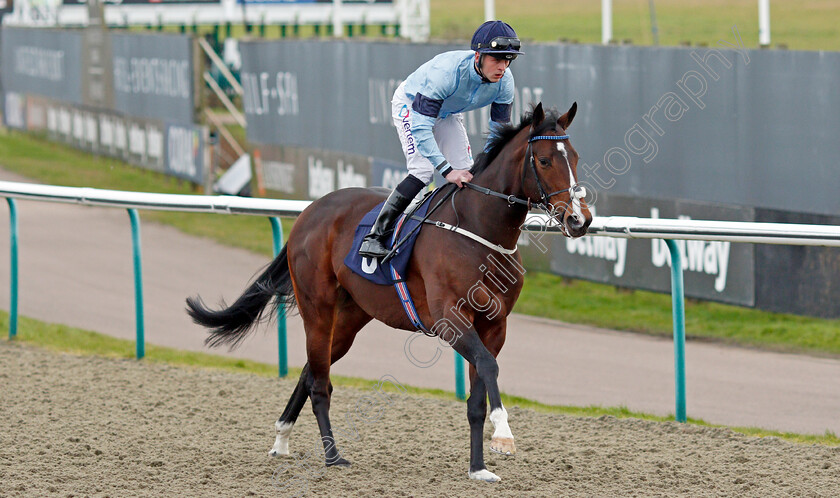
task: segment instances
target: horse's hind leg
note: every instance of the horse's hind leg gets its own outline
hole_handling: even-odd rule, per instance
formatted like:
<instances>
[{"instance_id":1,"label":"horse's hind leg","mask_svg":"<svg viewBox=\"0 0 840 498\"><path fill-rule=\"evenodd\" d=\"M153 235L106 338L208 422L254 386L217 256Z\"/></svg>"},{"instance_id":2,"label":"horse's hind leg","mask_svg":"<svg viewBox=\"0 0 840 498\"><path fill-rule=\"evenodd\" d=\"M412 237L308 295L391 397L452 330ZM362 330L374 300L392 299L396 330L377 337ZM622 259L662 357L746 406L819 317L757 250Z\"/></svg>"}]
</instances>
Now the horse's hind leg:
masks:
<instances>
[{"instance_id":1,"label":"horse's hind leg","mask_svg":"<svg viewBox=\"0 0 840 498\"><path fill-rule=\"evenodd\" d=\"M338 287L332 292L332 304L328 309L326 300L322 301L323 307L319 310L312 310L303 317L307 333L307 353L313 378L310 394L313 412L317 420L325 452L326 466L345 466L351 464L340 455L333 435L329 418L330 401L332 388L329 378L329 372L331 363L344 355L350 347L356 334L372 318L363 312L342 288ZM336 349L332 350L334 344Z\"/></svg>"},{"instance_id":2,"label":"horse's hind leg","mask_svg":"<svg viewBox=\"0 0 840 498\"><path fill-rule=\"evenodd\" d=\"M311 384L310 372L308 362L303 368L298 382L284 410L279 419L275 422L276 436L275 442L268 454L273 457L289 454L288 444L290 435L293 427L309 395L309 389L308 384Z\"/></svg>"},{"instance_id":3,"label":"horse's hind leg","mask_svg":"<svg viewBox=\"0 0 840 498\"><path fill-rule=\"evenodd\" d=\"M344 289L339 289L331 348L331 363L334 363L346 354L352 344L356 334L371 319L349 296ZM292 429L307 399L310 395L310 388L313 380L308 362L302 370L301 375L284 411L275 424L276 438L274 445L268 454L272 456L289 455L288 442ZM332 395L332 385L329 384L329 394Z\"/></svg>"},{"instance_id":4,"label":"horse's hind leg","mask_svg":"<svg viewBox=\"0 0 840 498\"><path fill-rule=\"evenodd\" d=\"M327 465L350 465L339 455L329 424L329 405L332 392L332 385L329 380L329 365L339 360L347 353L357 334L371 319L350 297L344 289L336 288L332 309L313 317L313 312L301 310L307 334L307 354L309 361L304 368L299 381L283 413L275 424L277 436L269 456L288 455L289 434L308 397L312 398L312 410L315 414L323 443ZM330 332L330 347L325 350L323 345L326 338L322 331L326 328ZM324 360L328 353L330 359L324 370ZM322 299L320 303L325 308L329 304ZM318 371L312 365L318 365ZM318 383L319 371L321 382Z\"/></svg>"}]
</instances>

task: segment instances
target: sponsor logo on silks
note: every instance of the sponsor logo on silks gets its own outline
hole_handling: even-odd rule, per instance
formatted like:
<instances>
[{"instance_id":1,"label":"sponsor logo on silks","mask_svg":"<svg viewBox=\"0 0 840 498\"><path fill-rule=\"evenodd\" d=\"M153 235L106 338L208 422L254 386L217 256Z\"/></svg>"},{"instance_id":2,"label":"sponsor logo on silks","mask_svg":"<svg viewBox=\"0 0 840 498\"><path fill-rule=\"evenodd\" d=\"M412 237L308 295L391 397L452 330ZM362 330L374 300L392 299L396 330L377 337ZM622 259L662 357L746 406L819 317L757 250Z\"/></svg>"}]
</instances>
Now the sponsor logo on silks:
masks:
<instances>
[{"instance_id":1,"label":"sponsor logo on silks","mask_svg":"<svg viewBox=\"0 0 840 498\"><path fill-rule=\"evenodd\" d=\"M367 274L372 274L375 272L378 265L377 260L374 258L362 257L361 264L362 271L363 271Z\"/></svg>"},{"instance_id":2,"label":"sponsor logo on silks","mask_svg":"<svg viewBox=\"0 0 840 498\"><path fill-rule=\"evenodd\" d=\"M414 139L411 131L410 116L410 111L407 105L404 104L402 108L398 113L402 120L402 125L405 133L406 139L406 152L409 156L414 154L416 150Z\"/></svg>"},{"instance_id":3,"label":"sponsor logo on silks","mask_svg":"<svg viewBox=\"0 0 840 498\"><path fill-rule=\"evenodd\" d=\"M471 147L468 143L467 150L469 160L472 164L473 160L474 162L473 157L471 151Z\"/></svg>"}]
</instances>

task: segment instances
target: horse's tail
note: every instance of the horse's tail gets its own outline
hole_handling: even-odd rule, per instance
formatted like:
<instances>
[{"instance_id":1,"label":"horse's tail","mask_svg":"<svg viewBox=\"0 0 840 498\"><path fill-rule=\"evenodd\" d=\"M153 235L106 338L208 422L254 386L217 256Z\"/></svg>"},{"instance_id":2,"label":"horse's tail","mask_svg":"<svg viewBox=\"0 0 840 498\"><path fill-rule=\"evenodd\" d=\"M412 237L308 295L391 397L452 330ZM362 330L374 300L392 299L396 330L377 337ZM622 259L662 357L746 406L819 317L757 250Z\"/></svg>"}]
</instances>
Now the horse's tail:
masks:
<instances>
[{"instance_id":1,"label":"horse's tail","mask_svg":"<svg viewBox=\"0 0 840 498\"><path fill-rule=\"evenodd\" d=\"M226 306L222 303L223 308L215 311L208 309L199 296L187 298L187 311L196 323L211 329L210 334L205 340L205 345L212 347L227 344L233 349L253 330L253 326L263 318L267 307L274 297L274 304L269 309L275 312L282 309L290 311L296 306L295 297L290 274L286 246L262 273L231 306ZM276 316L276 312L267 316Z\"/></svg>"}]
</instances>

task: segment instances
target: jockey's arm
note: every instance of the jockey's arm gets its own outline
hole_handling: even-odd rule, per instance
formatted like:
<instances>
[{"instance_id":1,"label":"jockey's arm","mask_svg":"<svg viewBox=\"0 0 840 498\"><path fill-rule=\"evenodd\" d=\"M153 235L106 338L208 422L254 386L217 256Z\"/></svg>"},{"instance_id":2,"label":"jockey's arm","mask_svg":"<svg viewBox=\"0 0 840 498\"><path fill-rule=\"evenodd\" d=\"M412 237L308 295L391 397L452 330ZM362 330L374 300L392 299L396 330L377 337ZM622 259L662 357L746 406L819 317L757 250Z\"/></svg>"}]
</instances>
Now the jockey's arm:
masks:
<instances>
[{"instance_id":1,"label":"jockey's arm","mask_svg":"<svg viewBox=\"0 0 840 498\"><path fill-rule=\"evenodd\" d=\"M433 166L444 176L450 172L452 168L448 163L442 153L433 135L433 129L442 103L442 99L438 101L429 98L420 93L415 96L414 102L412 107L413 111L411 128L419 152L430 161Z\"/></svg>"},{"instance_id":2,"label":"jockey's arm","mask_svg":"<svg viewBox=\"0 0 840 498\"><path fill-rule=\"evenodd\" d=\"M452 169L441 152L433 134L433 128L440 113L444 100L455 92L457 88L456 67L449 67L449 61L437 61L433 59L431 67L421 67L420 71L425 70L424 84L413 97L411 127L417 148L421 155L428 159L438 172L445 177Z\"/></svg>"}]
</instances>

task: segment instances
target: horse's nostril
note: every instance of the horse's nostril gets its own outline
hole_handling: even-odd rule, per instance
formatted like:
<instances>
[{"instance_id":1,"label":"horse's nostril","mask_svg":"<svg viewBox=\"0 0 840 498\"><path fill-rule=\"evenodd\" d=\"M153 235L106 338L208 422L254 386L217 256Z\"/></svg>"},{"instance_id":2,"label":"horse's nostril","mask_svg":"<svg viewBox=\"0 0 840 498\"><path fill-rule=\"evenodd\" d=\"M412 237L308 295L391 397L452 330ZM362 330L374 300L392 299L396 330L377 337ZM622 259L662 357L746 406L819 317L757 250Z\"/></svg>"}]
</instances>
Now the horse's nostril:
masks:
<instances>
[{"instance_id":1,"label":"horse's nostril","mask_svg":"<svg viewBox=\"0 0 840 498\"><path fill-rule=\"evenodd\" d=\"M570 227L574 229L578 229L582 227L584 223L583 222L580 218L575 215L569 217L569 221L568 223Z\"/></svg>"}]
</instances>

